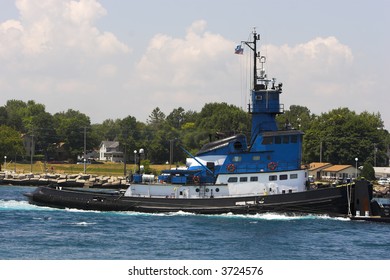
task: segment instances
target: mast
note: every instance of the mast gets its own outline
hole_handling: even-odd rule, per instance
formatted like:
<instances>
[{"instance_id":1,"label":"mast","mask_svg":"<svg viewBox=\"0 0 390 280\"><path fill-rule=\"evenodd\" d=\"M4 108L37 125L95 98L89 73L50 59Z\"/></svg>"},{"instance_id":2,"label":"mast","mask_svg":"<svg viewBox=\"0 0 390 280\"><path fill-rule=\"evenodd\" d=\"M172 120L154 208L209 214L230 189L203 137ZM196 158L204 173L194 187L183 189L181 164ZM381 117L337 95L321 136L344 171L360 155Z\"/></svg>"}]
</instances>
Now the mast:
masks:
<instances>
[{"instance_id":1,"label":"mast","mask_svg":"<svg viewBox=\"0 0 390 280\"><path fill-rule=\"evenodd\" d=\"M257 43L260 39L260 35L257 33L254 27L253 34L253 41L241 41L253 51L253 85L251 93L251 102L248 107L249 108L249 112L252 116L251 144L255 140L258 134L265 131L277 131L276 115L283 113L283 106L279 101L279 96L282 91L282 84L280 83L276 86L276 78L270 79L267 76L264 66L266 62L266 57L260 55L260 51L257 51ZM261 65L260 69L257 69L258 59Z\"/></svg>"},{"instance_id":2,"label":"mast","mask_svg":"<svg viewBox=\"0 0 390 280\"><path fill-rule=\"evenodd\" d=\"M253 35L253 41L242 41L242 43L243 43L249 47L253 52L253 89L257 88L256 87L257 81L257 58L259 57L260 53L257 52L257 41L260 40L260 35L256 33L256 29L254 26Z\"/></svg>"}]
</instances>

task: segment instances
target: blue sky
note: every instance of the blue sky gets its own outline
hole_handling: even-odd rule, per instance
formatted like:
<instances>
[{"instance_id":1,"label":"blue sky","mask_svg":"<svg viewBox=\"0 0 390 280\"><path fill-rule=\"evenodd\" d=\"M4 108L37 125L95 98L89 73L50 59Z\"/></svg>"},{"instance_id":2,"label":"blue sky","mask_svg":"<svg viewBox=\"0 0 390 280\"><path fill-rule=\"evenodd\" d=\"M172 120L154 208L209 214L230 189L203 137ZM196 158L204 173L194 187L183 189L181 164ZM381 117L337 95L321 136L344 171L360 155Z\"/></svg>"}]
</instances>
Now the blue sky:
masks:
<instances>
[{"instance_id":1,"label":"blue sky","mask_svg":"<svg viewBox=\"0 0 390 280\"><path fill-rule=\"evenodd\" d=\"M388 51L390 47L389 21L390 1L384 0L363 1L359 0L333 1L275 0L271 1L251 0L215 0L211 1L161 0L132 1L116 0L0 0L0 106L10 99L33 100L46 105L46 110L51 113L75 109L90 116L93 124L108 119L124 118L129 115L136 117L138 121L146 121L153 109L159 107L166 115L177 107L198 111L208 102L225 102L245 108L248 101L248 50L244 56L233 55L233 49L242 40L247 40L254 26L262 37L261 46L262 54L267 56L267 72L270 77L275 77L285 85L281 99L287 109L292 105L307 106L315 115L340 107L347 107L359 113L363 111L381 114L386 128L390 129L389 91L387 85L390 61Z\"/></svg>"}]
</instances>

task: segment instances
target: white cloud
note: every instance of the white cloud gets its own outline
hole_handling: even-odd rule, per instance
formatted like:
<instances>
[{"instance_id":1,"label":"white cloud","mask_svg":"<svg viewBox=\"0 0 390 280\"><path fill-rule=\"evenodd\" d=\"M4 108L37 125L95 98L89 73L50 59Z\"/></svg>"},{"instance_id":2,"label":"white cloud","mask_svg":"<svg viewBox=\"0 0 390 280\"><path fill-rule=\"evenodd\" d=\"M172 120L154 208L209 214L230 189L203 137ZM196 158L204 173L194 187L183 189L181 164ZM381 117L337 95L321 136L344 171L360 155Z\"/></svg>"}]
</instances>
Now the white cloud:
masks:
<instances>
[{"instance_id":1,"label":"white cloud","mask_svg":"<svg viewBox=\"0 0 390 280\"><path fill-rule=\"evenodd\" d=\"M124 43L121 43L112 33L99 31L94 25L97 20L106 14L104 8L95 0L66 1L58 0L17 0L16 5L20 14L20 21L10 20L5 22L0 25L0 31L2 46L0 50L0 55L4 56L6 51L12 47L15 53L22 53L28 57L32 55L43 55L49 52L59 53L70 50L90 55L91 54L99 55L107 53L110 54L121 52L125 53L131 51Z\"/></svg>"},{"instance_id":2,"label":"white cloud","mask_svg":"<svg viewBox=\"0 0 390 280\"><path fill-rule=\"evenodd\" d=\"M157 34L151 40L147 49L137 66L138 75L135 80L141 81L141 85L132 80L132 86L138 84L138 91L145 91L160 108L166 108L167 112L179 106L189 109L200 109L206 102L227 102L246 108L247 101L241 102L249 99L249 92L240 92L241 79L250 80L249 67L248 61L251 57L250 50L246 49L247 58L233 55L233 50L236 44L218 35L207 31L205 21L195 21L188 30L184 38L177 38L164 34ZM284 45L280 46L268 45L261 47L262 55L267 55L267 63L266 67L269 77L276 75L279 81L284 83L285 95L282 96L282 102L286 104L286 109L290 105L299 105L306 106L314 112L321 112L323 108L331 108L338 107L335 100L346 107L355 89L357 78L351 70L354 63L354 57L351 49L333 37L323 38L319 37L295 46ZM172 103L164 105L164 98ZM236 58L240 57L241 61Z\"/></svg>"},{"instance_id":3,"label":"white cloud","mask_svg":"<svg viewBox=\"0 0 390 280\"><path fill-rule=\"evenodd\" d=\"M291 105L300 105L308 107L312 112L317 114L330 109L341 107L350 107L351 100L359 95L364 94L358 84L360 78L354 69L356 67L353 53L350 47L341 43L336 37L318 37L307 42L292 46L286 45L278 46L270 45L264 46L265 51L268 55L268 63L270 70L272 70L271 76L275 74L284 85L284 93L282 97L282 102L286 104L286 110Z\"/></svg>"},{"instance_id":4,"label":"white cloud","mask_svg":"<svg viewBox=\"0 0 390 280\"><path fill-rule=\"evenodd\" d=\"M20 15L19 20L12 19L0 23L0 90L4 99L33 99L46 105L53 113L71 108L82 111L96 121L132 115L143 122L157 105L167 114L180 106L187 110L199 110L208 102L225 102L245 108L250 93L241 86L250 76L249 57L234 55L234 49L238 42L234 42L220 35L209 31L205 20L194 21L187 29L184 37L163 33L155 34L149 41L143 53L134 65L129 56L133 51L113 33L97 28L97 21L108 13L96 0L16 0ZM362 99L368 88L367 82L362 85L352 49L334 37L319 37L296 45L267 45L261 47L262 54L267 56L267 72L270 77L276 76L284 85L284 92L281 99L284 104L305 106L315 113L342 106L348 106L351 100ZM107 99L114 100L114 104L107 104Z\"/></svg>"},{"instance_id":5,"label":"white cloud","mask_svg":"<svg viewBox=\"0 0 390 280\"><path fill-rule=\"evenodd\" d=\"M14 99L28 100L33 99L50 107L62 107L54 112L70 108L82 110L86 108L79 104L87 103L89 93L91 99L104 87L107 79L116 79L120 72L117 68L116 62L127 59L132 50L112 33L101 30L95 26L98 19L106 15L106 11L97 0L16 0L15 3L20 15L18 20L13 19L0 23L0 62L2 66L0 70L0 90L5 100ZM59 104L58 99L66 100L68 96L86 96L86 100L76 101L70 97L69 104Z\"/></svg>"},{"instance_id":6,"label":"white cloud","mask_svg":"<svg viewBox=\"0 0 390 280\"><path fill-rule=\"evenodd\" d=\"M233 82L231 73L239 70L234 65L237 61L233 54L233 49L234 43L224 38L220 35L211 33L206 31L206 21L200 20L195 22L188 28L184 38L175 38L165 34L157 34L150 41L147 49L137 65L137 74L131 82L132 86L136 83L141 91L149 91L150 100L160 100L156 106L165 107L167 111L181 106L187 109L200 109L206 102L234 101L230 98L221 101L221 97ZM164 105L164 100L170 100ZM235 81L239 86L239 80Z\"/></svg>"}]
</instances>

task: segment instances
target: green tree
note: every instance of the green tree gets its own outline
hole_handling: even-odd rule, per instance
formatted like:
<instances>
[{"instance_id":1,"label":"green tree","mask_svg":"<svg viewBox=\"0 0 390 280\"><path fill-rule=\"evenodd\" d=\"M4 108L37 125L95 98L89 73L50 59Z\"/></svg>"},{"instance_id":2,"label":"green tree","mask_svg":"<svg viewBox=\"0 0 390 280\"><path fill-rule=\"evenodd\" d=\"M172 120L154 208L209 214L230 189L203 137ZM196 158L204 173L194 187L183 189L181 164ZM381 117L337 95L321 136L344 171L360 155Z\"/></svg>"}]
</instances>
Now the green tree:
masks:
<instances>
[{"instance_id":1,"label":"green tree","mask_svg":"<svg viewBox=\"0 0 390 280\"><path fill-rule=\"evenodd\" d=\"M77 157L83 155L84 149L84 134L86 137L86 146L87 150L91 150L92 146L91 128L90 119L84 114L74 110L69 109L69 110L65 112L57 113L53 116L54 118L55 126L57 134L61 140L67 143L70 155L71 155L71 160L76 161Z\"/></svg>"},{"instance_id":2,"label":"green tree","mask_svg":"<svg viewBox=\"0 0 390 280\"><path fill-rule=\"evenodd\" d=\"M286 124L289 124L292 128L297 129L304 131L309 128L311 120L312 120L313 116L310 112L310 111L307 107L296 105L291 105L289 109L284 112L284 114L278 115L277 114L276 121L277 119L279 129L284 129L286 126Z\"/></svg>"},{"instance_id":3,"label":"green tree","mask_svg":"<svg viewBox=\"0 0 390 280\"><path fill-rule=\"evenodd\" d=\"M148 124L155 128L157 128L162 124L165 122L165 118L166 118L165 114L161 111L159 107L156 107L149 116L148 120L147 121Z\"/></svg>"},{"instance_id":4,"label":"green tree","mask_svg":"<svg viewBox=\"0 0 390 280\"><path fill-rule=\"evenodd\" d=\"M104 120L101 124L93 124L92 126L93 130L96 135L99 135L100 139L99 144L101 140L102 141L114 141L116 138L120 133L120 119L115 120L111 119L106 119L108 120Z\"/></svg>"},{"instance_id":5,"label":"green tree","mask_svg":"<svg viewBox=\"0 0 390 280\"><path fill-rule=\"evenodd\" d=\"M23 119L26 115L26 111L27 105L26 103L20 100L10 100L6 103L5 107L7 114L7 120L6 125L7 125L13 128L18 131L23 133L27 132L26 128L25 128L23 123Z\"/></svg>"},{"instance_id":6,"label":"green tree","mask_svg":"<svg viewBox=\"0 0 390 280\"><path fill-rule=\"evenodd\" d=\"M45 106L41 104L38 104L31 100L27 102L23 119L23 124L28 133L29 134L34 136L35 150L38 153L42 154L46 161L48 158L48 152L51 151L58 139L54 126L53 116L45 111Z\"/></svg>"},{"instance_id":7,"label":"green tree","mask_svg":"<svg viewBox=\"0 0 390 280\"><path fill-rule=\"evenodd\" d=\"M363 168L361 172L360 176L363 177L368 180L375 180L375 171L373 167L370 162L365 162L363 166Z\"/></svg>"},{"instance_id":8,"label":"green tree","mask_svg":"<svg viewBox=\"0 0 390 280\"><path fill-rule=\"evenodd\" d=\"M356 157L365 161L367 158L372 164L374 153L374 143L376 143L376 147L384 149L385 144L383 134L383 123L379 114L372 114L365 112L358 114L346 108L338 108L322 114L314 118L309 127L305 133L303 147L303 158L305 163L321 160L335 164L354 164Z\"/></svg>"},{"instance_id":9,"label":"green tree","mask_svg":"<svg viewBox=\"0 0 390 280\"><path fill-rule=\"evenodd\" d=\"M1 106L0 109L0 125L6 125L7 123L7 119L8 119L7 115L7 111L5 106Z\"/></svg>"},{"instance_id":10,"label":"green tree","mask_svg":"<svg viewBox=\"0 0 390 280\"><path fill-rule=\"evenodd\" d=\"M0 125L0 158L2 159L6 156L10 159L14 159L15 157L23 155L25 152L21 135L19 132L12 128L8 126L2 125Z\"/></svg>"},{"instance_id":11,"label":"green tree","mask_svg":"<svg viewBox=\"0 0 390 280\"><path fill-rule=\"evenodd\" d=\"M209 135L215 135L216 133L227 136L235 134L240 133L248 134L250 130L250 119L247 113L241 109L233 105L229 105L226 103L207 103L202 109L198 116L196 121L196 125L200 130L207 131Z\"/></svg>"}]
</instances>

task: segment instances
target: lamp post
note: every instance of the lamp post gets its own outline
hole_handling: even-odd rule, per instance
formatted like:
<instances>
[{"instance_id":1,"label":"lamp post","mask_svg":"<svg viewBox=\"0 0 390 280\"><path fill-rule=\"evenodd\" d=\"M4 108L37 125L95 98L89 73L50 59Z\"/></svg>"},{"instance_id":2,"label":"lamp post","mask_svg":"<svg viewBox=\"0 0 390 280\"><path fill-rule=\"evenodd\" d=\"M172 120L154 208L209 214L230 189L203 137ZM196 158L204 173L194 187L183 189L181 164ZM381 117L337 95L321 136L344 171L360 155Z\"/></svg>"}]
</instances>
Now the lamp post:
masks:
<instances>
[{"instance_id":1,"label":"lamp post","mask_svg":"<svg viewBox=\"0 0 390 280\"><path fill-rule=\"evenodd\" d=\"M139 151L135 150L134 149L134 154L135 170L136 168L135 172L136 173L140 174L141 172L141 157L144 153L144 149L142 148L140 148ZM138 170L136 169L137 165L138 165Z\"/></svg>"},{"instance_id":2,"label":"lamp post","mask_svg":"<svg viewBox=\"0 0 390 280\"><path fill-rule=\"evenodd\" d=\"M6 165L7 161L6 163L7 157L5 154L4 159L4 170L6 170Z\"/></svg>"},{"instance_id":3,"label":"lamp post","mask_svg":"<svg viewBox=\"0 0 390 280\"><path fill-rule=\"evenodd\" d=\"M358 162L358 158L356 156L355 160L356 164L355 162L355 167L356 171L354 172L356 172L355 175L355 180L357 180L358 170L357 166Z\"/></svg>"},{"instance_id":4,"label":"lamp post","mask_svg":"<svg viewBox=\"0 0 390 280\"><path fill-rule=\"evenodd\" d=\"M139 156L138 154L138 171L140 175L141 173L141 157L144 153L144 149L142 148L140 148L138 152Z\"/></svg>"},{"instance_id":5,"label":"lamp post","mask_svg":"<svg viewBox=\"0 0 390 280\"><path fill-rule=\"evenodd\" d=\"M137 150L134 150L134 174L136 174L137 159Z\"/></svg>"}]
</instances>

